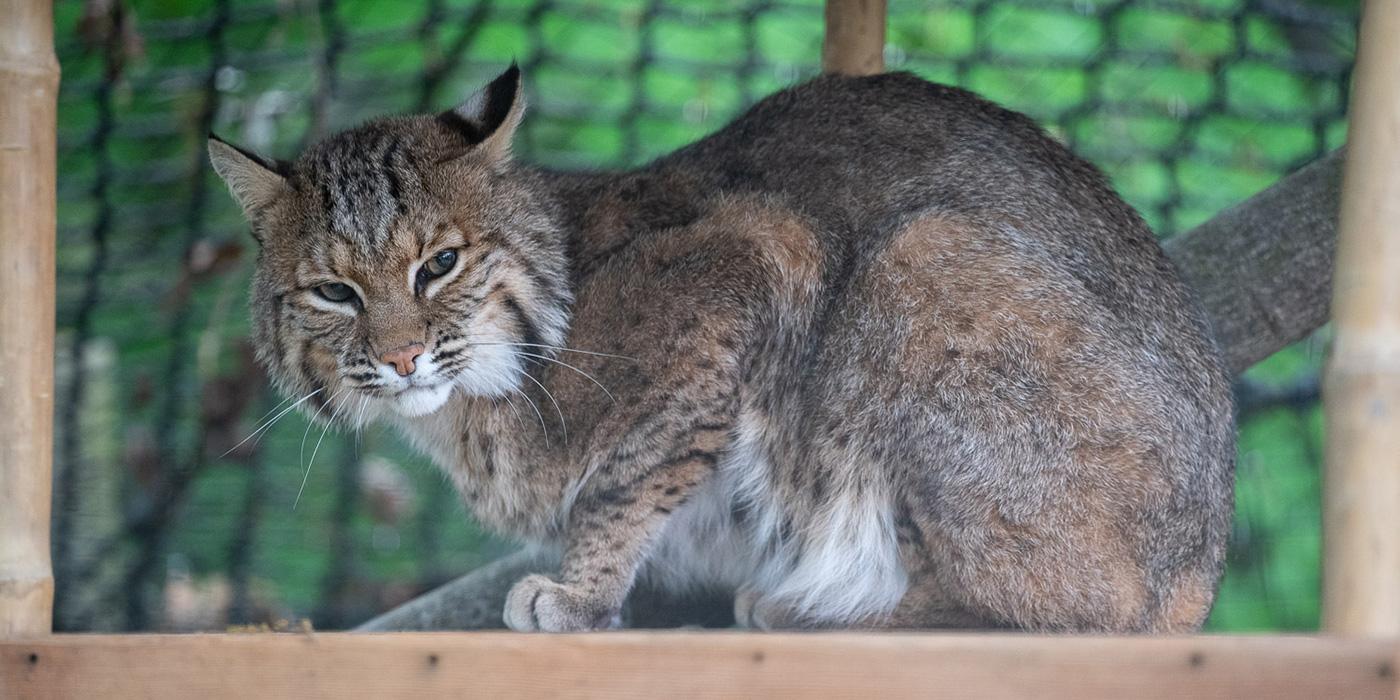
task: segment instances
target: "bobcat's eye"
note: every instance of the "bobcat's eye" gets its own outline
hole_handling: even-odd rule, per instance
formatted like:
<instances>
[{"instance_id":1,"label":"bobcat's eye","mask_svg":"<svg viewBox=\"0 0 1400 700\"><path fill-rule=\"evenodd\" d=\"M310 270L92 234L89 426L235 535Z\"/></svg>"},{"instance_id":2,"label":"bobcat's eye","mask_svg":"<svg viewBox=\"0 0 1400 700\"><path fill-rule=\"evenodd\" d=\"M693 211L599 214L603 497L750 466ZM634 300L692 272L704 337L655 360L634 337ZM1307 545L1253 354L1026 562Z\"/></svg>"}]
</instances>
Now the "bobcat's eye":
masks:
<instances>
[{"instance_id":1,"label":"bobcat's eye","mask_svg":"<svg viewBox=\"0 0 1400 700\"><path fill-rule=\"evenodd\" d=\"M342 283L328 283L316 287L315 290L321 297L329 301L340 303L352 300L356 298L356 292L349 286Z\"/></svg>"},{"instance_id":2,"label":"bobcat's eye","mask_svg":"<svg viewBox=\"0 0 1400 700\"><path fill-rule=\"evenodd\" d=\"M445 249L437 253L427 260L417 271L415 282L415 291L421 294L429 281L436 278L441 277L452 270L459 257L455 249Z\"/></svg>"},{"instance_id":3,"label":"bobcat's eye","mask_svg":"<svg viewBox=\"0 0 1400 700\"><path fill-rule=\"evenodd\" d=\"M435 278L444 275L454 267L458 257L457 252L453 249L447 249L437 253L423 265L422 271L427 273L429 278Z\"/></svg>"}]
</instances>

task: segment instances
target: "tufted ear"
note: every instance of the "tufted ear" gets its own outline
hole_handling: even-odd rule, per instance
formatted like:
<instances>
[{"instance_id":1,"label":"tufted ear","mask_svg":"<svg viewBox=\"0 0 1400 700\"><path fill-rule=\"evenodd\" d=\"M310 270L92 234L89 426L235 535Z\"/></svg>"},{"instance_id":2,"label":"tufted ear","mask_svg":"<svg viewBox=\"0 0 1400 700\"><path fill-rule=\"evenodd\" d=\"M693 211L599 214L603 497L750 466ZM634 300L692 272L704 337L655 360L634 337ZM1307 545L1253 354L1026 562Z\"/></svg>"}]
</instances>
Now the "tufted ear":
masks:
<instances>
[{"instance_id":1,"label":"tufted ear","mask_svg":"<svg viewBox=\"0 0 1400 700\"><path fill-rule=\"evenodd\" d=\"M288 188L286 180L286 164L267 159L228 143L211 133L207 142L210 160L215 170L228 187L250 220L261 210L270 204Z\"/></svg>"},{"instance_id":2,"label":"tufted ear","mask_svg":"<svg viewBox=\"0 0 1400 700\"><path fill-rule=\"evenodd\" d=\"M469 97L457 107L439 115L439 120L461 135L468 143L477 146L473 150L484 155L489 161L502 162L509 159L512 139L523 115L525 107L520 68L513 62L506 71Z\"/></svg>"}]
</instances>

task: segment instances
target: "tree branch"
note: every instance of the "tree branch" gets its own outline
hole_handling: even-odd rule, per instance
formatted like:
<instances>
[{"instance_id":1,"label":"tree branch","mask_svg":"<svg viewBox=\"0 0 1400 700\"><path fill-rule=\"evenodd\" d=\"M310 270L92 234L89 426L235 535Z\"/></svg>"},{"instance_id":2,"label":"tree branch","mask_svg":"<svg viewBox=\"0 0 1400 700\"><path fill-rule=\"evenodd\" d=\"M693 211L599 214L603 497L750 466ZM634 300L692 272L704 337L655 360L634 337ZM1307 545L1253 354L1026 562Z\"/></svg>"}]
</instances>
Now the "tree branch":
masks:
<instances>
[{"instance_id":1,"label":"tree branch","mask_svg":"<svg viewBox=\"0 0 1400 700\"><path fill-rule=\"evenodd\" d=\"M1191 231L1165 242L1166 250L1203 303L1229 367L1236 374L1307 335L1328 321L1340 195L1343 150L1337 150L1305 167L1244 202L1230 208Z\"/></svg>"},{"instance_id":2,"label":"tree branch","mask_svg":"<svg viewBox=\"0 0 1400 700\"><path fill-rule=\"evenodd\" d=\"M1309 165L1248 200L1225 211L1191 231L1169 240L1164 246L1187 282L1194 287L1206 310L1229 367L1235 374L1308 334L1328 320L1343 155L1340 149ZM501 613L509 587L528 573L552 571L558 562L546 555L523 552L504 557L368 622L358 629L369 631L502 628ZM671 626L689 623L723 625L732 621L729 601L716 598L679 599L641 583L631 597L631 626Z\"/></svg>"},{"instance_id":3,"label":"tree branch","mask_svg":"<svg viewBox=\"0 0 1400 700\"><path fill-rule=\"evenodd\" d=\"M504 629L502 616L507 592L514 583L528 574L553 571L557 567L558 559L550 554L527 549L501 558L375 618L356 628L361 631L422 631L448 629Z\"/></svg>"}]
</instances>

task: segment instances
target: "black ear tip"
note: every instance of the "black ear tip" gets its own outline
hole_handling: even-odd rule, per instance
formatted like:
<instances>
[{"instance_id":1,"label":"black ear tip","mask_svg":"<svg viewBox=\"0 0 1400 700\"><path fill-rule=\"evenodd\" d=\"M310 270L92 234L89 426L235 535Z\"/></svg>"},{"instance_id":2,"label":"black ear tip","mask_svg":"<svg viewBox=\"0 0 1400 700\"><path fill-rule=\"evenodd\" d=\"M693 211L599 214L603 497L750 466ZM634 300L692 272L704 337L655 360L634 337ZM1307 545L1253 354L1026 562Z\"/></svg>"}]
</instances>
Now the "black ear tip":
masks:
<instances>
[{"instance_id":1,"label":"black ear tip","mask_svg":"<svg viewBox=\"0 0 1400 700\"><path fill-rule=\"evenodd\" d=\"M508 79L512 81L519 81L521 70L516 60L513 58L510 64L506 71L502 74L501 78Z\"/></svg>"}]
</instances>

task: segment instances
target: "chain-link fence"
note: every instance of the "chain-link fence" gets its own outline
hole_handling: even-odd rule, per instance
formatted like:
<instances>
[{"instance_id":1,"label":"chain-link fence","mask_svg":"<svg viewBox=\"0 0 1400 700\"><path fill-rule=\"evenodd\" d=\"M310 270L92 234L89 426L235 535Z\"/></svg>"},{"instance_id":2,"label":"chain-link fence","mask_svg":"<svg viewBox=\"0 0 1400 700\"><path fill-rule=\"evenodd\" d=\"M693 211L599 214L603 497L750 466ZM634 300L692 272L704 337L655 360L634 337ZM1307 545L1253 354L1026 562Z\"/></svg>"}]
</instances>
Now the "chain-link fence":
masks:
<instances>
[{"instance_id":1,"label":"chain-link fence","mask_svg":"<svg viewBox=\"0 0 1400 700\"><path fill-rule=\"evenodd\" d=\"M202 144L210 130L264 153L288 158L311 139L371 116L449 107L515 58L524 69L531 108L517 148L524 159L564 167L615 167L639 163L709 133L763 94L815 74L822 30L820 2L584 0L383 0L68 0L57 3L57 33L64 78L60 102L59 205L59 365L54 536L59 629L200 629L305 617L321 628L349 625L509 549L479 531L432 468L384 434L325 435L294 413L240 445L276 403L252 361L247 341L246 285L254 250L235 206L207 165ZM1033 116L1102 168L1163 236L1191 227L1343 142L1348 71L1354 48L1356 0L893 0L886 57L889 67L968 87ZM1314 627L1317 616L1320 421L1316 404L1317 342L1280 352L1241 383L1242 433L1237 528L1231 566L1212 625L1220 629Z\"/></svg>"}]
</instances>

